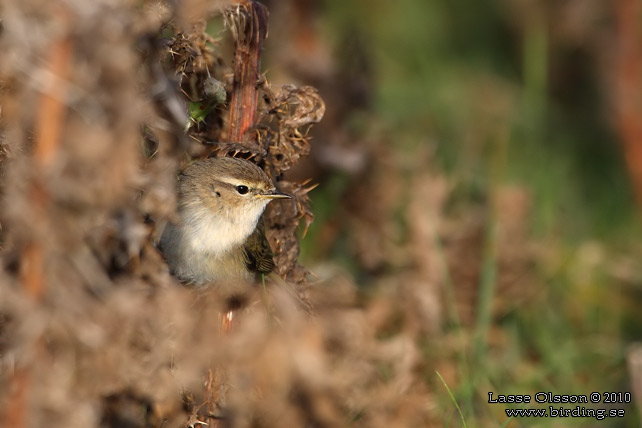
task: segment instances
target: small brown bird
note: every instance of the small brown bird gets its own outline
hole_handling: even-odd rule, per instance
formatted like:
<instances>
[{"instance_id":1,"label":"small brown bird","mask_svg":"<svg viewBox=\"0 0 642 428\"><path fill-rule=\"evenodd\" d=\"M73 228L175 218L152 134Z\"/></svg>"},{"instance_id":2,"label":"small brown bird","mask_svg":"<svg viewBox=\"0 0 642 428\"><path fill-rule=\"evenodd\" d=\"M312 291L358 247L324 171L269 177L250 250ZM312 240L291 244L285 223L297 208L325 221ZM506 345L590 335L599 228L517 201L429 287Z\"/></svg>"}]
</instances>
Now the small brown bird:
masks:
<instances>
[{"instance_id":1,"label":"small brown bird","mask_svg":"<svg viewBox=\"0 0 642 428\"><path fill-rule=\"evenodd\" d=\"M274 267L271 250L266 238L261 216L268 203L273 199L290 198L287 194L278 192L269 177L253 163L235 158L211 158L193 163L180 173L178 189L178 210L180 221L176 224L168 224L161 237L160 246L173 274L183 281L198 286L222 284L227 286L241 282L247 283L255 280L258 273L270 273Z\"/></svg>"}]
</instances>

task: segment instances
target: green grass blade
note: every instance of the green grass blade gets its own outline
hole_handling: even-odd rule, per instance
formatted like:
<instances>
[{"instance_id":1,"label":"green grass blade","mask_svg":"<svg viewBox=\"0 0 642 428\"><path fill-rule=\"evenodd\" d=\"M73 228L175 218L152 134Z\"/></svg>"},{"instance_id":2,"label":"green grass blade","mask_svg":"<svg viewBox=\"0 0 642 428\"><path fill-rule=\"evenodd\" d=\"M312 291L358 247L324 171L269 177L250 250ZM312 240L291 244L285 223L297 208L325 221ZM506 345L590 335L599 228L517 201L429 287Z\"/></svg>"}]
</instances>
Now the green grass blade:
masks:
<instances>
[{"instance_id":1,"label":"green grass blade","mask_svg":"<svg viewBox=\"0 0 642 428\"><path fill-rule=\"evenodd\" d=\"M443 378L440 373L436 370L435 372L443 384L447 391L457 410L459 414L462 421L462 427L467 428L467 425L463 414L460 407L455 398L452 392Z\"/></svg>"}]
</instances>

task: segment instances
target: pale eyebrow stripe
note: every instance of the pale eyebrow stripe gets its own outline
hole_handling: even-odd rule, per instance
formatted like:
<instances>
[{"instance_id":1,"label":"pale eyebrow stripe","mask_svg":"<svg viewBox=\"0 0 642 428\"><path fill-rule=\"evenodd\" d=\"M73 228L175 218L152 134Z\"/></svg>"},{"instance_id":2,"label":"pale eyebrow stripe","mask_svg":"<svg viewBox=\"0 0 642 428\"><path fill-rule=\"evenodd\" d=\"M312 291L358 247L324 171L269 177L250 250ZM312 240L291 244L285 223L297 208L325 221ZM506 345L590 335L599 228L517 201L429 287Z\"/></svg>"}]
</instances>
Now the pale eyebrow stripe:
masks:
<instances>
[{"instance_id":1,"label":"pale eyebrow stripe","mask_svg":"<svg viewBox=\"0 0 642 428\"><path fill-rule=\"evenodd\" d=\"M249 182L237 180L225 177L221 178L220 177L219 181L233 186L244 185L248 186L252 183Z\"/></svg>"}]
</instances>

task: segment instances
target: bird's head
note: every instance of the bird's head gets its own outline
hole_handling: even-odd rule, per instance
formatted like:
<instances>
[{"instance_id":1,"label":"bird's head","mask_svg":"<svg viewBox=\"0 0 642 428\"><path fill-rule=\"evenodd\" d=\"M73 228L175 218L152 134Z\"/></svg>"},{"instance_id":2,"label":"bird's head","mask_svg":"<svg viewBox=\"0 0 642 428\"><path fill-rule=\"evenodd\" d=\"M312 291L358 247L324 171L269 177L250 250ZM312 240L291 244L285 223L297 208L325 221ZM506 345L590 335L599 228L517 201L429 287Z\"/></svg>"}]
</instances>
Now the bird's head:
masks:
<instances>
[{"instance_id":1,"label":"bird's head","mask_svg":"<svg viewBox=\"0 0 642 428\"><path fill-rule=\"evenodd\" d=\"M215 216L222 216L231 223L242 226L246 224L256 225L258 219L270 201L276 199L292 198L291 196L277 191L271 180L264 171L254 164L245 160L234 158L211 158L195 162L186 168L181 174L179 188L179 202L181 209L200 210L204 217Z\"/></svg>"}]
</instances>

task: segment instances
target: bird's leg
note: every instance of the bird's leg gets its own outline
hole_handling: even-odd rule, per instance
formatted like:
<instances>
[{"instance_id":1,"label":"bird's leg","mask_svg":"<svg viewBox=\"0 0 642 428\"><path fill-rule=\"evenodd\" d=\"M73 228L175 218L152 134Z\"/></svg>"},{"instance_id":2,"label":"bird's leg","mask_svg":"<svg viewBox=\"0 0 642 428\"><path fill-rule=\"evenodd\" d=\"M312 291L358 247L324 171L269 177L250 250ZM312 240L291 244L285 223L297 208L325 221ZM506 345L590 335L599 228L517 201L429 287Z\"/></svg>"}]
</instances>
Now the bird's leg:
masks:
<instances>
[{"instance_id":1,"label":"bird's leg","mask_svg":"<svg viewBox=\"0 0 642 428\"><path fill-rule=\"evenodd\" d=\"M234 318L235 310L233 309L229 309L223 316L221 329L222 328L222 333L228 334L231 330L232 326L232 322Z\"/></svg>"}]
</instances>

